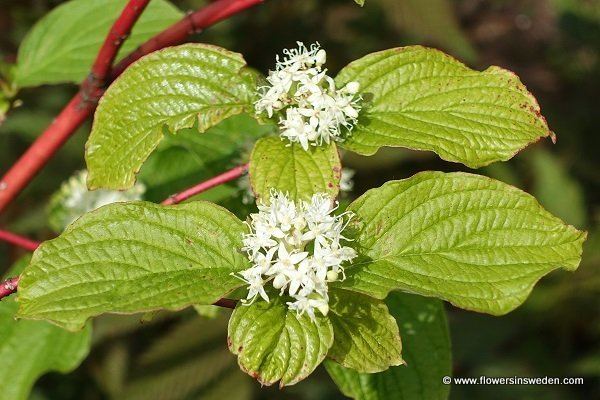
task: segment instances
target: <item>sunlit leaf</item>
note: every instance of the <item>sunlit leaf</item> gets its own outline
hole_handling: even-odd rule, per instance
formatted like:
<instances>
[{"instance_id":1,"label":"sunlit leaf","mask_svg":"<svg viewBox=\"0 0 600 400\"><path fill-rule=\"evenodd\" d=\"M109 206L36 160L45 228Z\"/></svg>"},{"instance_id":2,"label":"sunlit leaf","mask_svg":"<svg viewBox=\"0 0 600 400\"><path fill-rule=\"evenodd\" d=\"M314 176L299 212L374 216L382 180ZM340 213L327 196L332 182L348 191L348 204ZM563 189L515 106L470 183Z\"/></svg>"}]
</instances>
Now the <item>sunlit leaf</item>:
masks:
<instances>
[{"instance_id":1,"label":"sunlit leaf","mask_svg":"<svg viewBox=\"0 0 600 400\"><path fill-rule=\"evenodd\" d=\"M177 206L163 206L141 202L108 205L81 217L56 239L44 243L35 251L31 263L22 276L19 287L19 317L50 320L69 329L79 329L89 317L108 312L131 313L161 309L178 309L195 304L211 304L243 283L230 273L247 268L247 260L240 252L245 225L225 209L210 203L197 201Z\"/></svg>"},{"instance_id":2,"label":"sunlit leaf","mask_svg":"<svg viewBox=\"0 0 600 400\"><path fill-rule=\"evenodd\" d=\"M308 199L314 194L323 192L328 194L333 198L338 195L341 172L340 158L335 144L311 147L306 152L299 144L291 144L276 137L268 137L257 141L251 156L249 173L252 188L258 199L268 199L272 188L288 194L293 200Z\"/></svg>"},{"instance_id":3,"label":"sunlit leaf","mask_svg":"<svg viewBox=\"0 0 600 400\"><path fill-rule=\"evenodd\" d=\"M498 67L491 67L482 72L472 70L456 60L437 50L416 46L386 50L368 55L347 65L335 79L340 86L352 81L359 81L364 100L364 106L357 125L348 139L343 143L343 147L361 154L370 155L382 146L405 147L412 149L433 151L445 160L459 162L473 168L483 166L495 161L508 160L521 149L542 137L552 135L535 99L514 73Z\"/></svg>"},{"instance_id":4,"label":"sunlit leaf","mask_svg":"<svg viewBox=\"0 0 600 400\"><path fill-rule=\"evenodd\" d=\"M383 371L392 366L402 365L403 361L401 354L402 346L396 321L390 314L384 302L368 296L349 291L336 289L330 292L330 310L329 317L334 329L335 341L329 352L328 356L342 365L357 371L371 373Z\"/></svg>"},{"instance_id":5,"label":"sunlit leaf","mask_svg":"<svg viewBox=\"0 0 600 400\"><path fill-rule=\"evenodd\" d=\"M299 317L295 311L290 310L281 297L275 296L270 302L258 301L249 306L239 304L232 315L229 325L229 334L228 341L230 350L238 356L238 362L241 368L264 385L270 385L280 380L280 386L292 385L305 378L322 362L333 342L333 328L327 317L318 316L314 322L305 314Z\"/></svg>"},{"instance_id":6,"label":"sunlit leaf","mask_svg":"<svg viewBox=\"0 0 600 400\"><path fill-rule=\"evenodd\" d=\"M535 284L541 277L558 268L572 271L578 267L586 234L566 224L543 209L532 196L513 187L486 177L463 173L423 172L405 180L391 181L367 192L347 208L356 214L349 227L349 236L353 237L360 255L354 265L346 268L347 279L339 285L383 299L393 288L429 296L439 297L461 308L495 314L504 314L519 306L527 297Z\"/></svg>"},{"instance_id":7,"label":"sunlit leaf","mask_svg":"<svg viewBox=\"0 0 600 400\"><path fill-rule=\"evenodd\" d=\"M126 70L109 88L100 101L96 111L91 134L86 146L86 160L89 173L88 182L89 188L126 189L134 184L136 175L143 163L161 141L166 130L174 133L181 129L196 126L201 133L230 116L252 110L252 101L256 88L254 74L245 68L245 62L241 55L215 46L202 44L187 44L157 51L142 58Z\"/></svg>"}]
</instances>

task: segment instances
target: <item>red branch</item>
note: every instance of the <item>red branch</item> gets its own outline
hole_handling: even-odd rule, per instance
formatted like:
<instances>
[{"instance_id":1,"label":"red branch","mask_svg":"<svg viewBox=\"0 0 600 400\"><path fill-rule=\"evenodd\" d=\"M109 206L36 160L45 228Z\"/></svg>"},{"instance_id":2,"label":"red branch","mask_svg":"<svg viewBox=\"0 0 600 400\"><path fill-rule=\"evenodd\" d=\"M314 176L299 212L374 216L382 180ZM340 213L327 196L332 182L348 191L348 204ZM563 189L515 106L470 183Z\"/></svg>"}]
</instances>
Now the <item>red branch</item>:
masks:
<instances>
[{"instance_id":1,"label":"red branch","mask_svg":"<svg viewBox=\"0 0 600 400\"><path fill-rule=\"evenodd\" d=\"M97 56L88 79L82 84L80 90L46 129L4 176L0 182L0 212L14 199L62 146L94 110L98 99L102 94L107 75L118 52L125 39L129 34L133 26L143 11L149 0L130 0L125 7L111 28ZM119 38L115 41L115 35Z\"/></svg>"},{"instance_id":2,"label":"red branch","mask_svg":"<svg viewBox=\"0 0 600 400\"><path fill-rule=\"evenodd\" d=\"M33 251L39 247L40 243L18 235L8 231L0 230L0 240L7 242L20 247L24 249L29 251Z\"/></svg>"},{"instance_id":3,"label":"red branch","mask_svg":"<svg viewBox=\"0 0 600 400\"><path fill-rule=\"evenodd\" d=\"M113 68L111 75L111 80L120 75L129 65L145 55L168 46L176 45L184 42L188 36L201 32L205 29L246 9L252 6L262 3L265 0L218 0L195 12L187 14L184 18L141 45Z\"/></svg>"},{"instance_id":4,"label":"red branch","mask_svg":"<svg viewBox=\"0 0 600 400\"><path fill-rule=\"evenodd\" d=\"M241 177L248 169L248 164L243 164L245 165L238 166L232 169L189 188L181 192L171 196L162 202L163 205L170 205L177 204L214 187L228 182Z\"/></svg>"},{"instance_id":5,"label":"red branch","mask_svg":"<svg viewBox=\"0 0 600 400\"><path fill-rule=\"evenodd\" d=\"M0 181L0 212L17 196L66 141L87 118L92 112L95 106L91 103L83 102L79 92L65 107L49 126L9 170Z\"/></svg>"},{"instance_id":6,"label":"red branch","mask_svg":"<svg viewBox=\"0 0 600 400\"><path fill-rule=\"evenodd\" d=\"M188 15L181 20L149 40L114 67L105 82L99 82L98 79L91 78L84 82L80 91L67 105L51 124L10 169L0 181L0 213L9 205L47 162L93 111L106 86L126 69L133 62L142 56L158 49L182 43L188 35L199 32L216 23L252 6L263 2L263 0L217 0L204 8ZM126 21L135 22L132 18L133 8L129 10L130 5L134 4L139 7L139 1L130 0L125 9L117 21ZM117 51L122 40L111 45L105 44ZM123 32L123 26L117 30L114 25L111 31ZM98 61L94 65L104 65L104 60ZM127 18L123 15L127 12Z\"/></svg>"},{"instance_id":7,"label":"red branch","mask_svg":"<svg viewBox=\"0 0 600 400\"><path fill-rule=\"evenodd\" d=\"M19 277L15 277L7 280L1 283L0 284L0 300L5 297L10 295L11 294L16 292L19 279Z\"/></svg>"},{"instance_id":8,"label":"red branch","mask_svg":"<svg viewBox=\"0 0 600 400\"><path fill-rule=\"evenodd\" d=\"M82 84L81 90L84 100L93 99L98 89L103 87L107 81L111 68L122 45L129 36L133 27L145 9L150 0L130 0L127 4L118 18L114 23L106 37L104 42L97 55L88 77Z\"/></svg>"}]
</instances>

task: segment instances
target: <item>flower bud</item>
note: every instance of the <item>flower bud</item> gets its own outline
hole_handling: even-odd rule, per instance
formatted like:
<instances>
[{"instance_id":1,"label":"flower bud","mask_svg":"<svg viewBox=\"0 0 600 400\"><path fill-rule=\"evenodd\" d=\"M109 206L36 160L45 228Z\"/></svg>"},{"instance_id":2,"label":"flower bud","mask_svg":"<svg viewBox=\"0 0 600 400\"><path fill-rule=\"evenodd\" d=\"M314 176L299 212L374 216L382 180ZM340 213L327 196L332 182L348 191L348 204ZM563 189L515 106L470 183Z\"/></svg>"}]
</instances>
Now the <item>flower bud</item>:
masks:
<instances>
[{"instance_id":1,"label":"flower bud","mask_svg":"<svg viewBox=\"0 0 600 400\"><path fill-rule=\"evenodd\" d=\"M324 49L320 49L317 53L315 57L315 62L317 66L319 66L323 65L326 61L326 52Z\"/></svg>"},{"instance_id":2,"label":"flower bud","mask_svg":"<svg viewBox=\"0 0 600 400\"><path fill-rule=\"evenodd\" d=\"M356 118L358 117L358 113L356 109L353 107L349 105L350 106L346 106L343 111L348 117L352 118Z\"/></svg>"},{"instance_id":3,"label":"flower bud","mask_svg":"<svg viewBox=\"0 0 600 400\"><path fill-rule=\"evenodd\" d=\"M326 278L328 282L333 282L338 280L339 276L338 272L331 270L330 269L327 273Z\"/></svg>"},{"instance_id":4,"label":"flower bud","mask_svg":"<svg viewBox=\"0 0 600 400\"><path fill-rule=\"evenodd\" d=\"M276 289L281 289L286 283L286 279L284 275L283 274L279 274L274 278L273 283L273 287Z\"/></svg>"},{"instance_id":5,"label":"flower bud","mask_svg":"<svg viewBox=\"0 0 600 400\"><path fill-rule=\"evenodd\" d=\"M359 91L360 87L360 85L358 82L354 81L347 83L346 88L347 92L351 94L355 94Z\"/></svg>"}]
</instances>

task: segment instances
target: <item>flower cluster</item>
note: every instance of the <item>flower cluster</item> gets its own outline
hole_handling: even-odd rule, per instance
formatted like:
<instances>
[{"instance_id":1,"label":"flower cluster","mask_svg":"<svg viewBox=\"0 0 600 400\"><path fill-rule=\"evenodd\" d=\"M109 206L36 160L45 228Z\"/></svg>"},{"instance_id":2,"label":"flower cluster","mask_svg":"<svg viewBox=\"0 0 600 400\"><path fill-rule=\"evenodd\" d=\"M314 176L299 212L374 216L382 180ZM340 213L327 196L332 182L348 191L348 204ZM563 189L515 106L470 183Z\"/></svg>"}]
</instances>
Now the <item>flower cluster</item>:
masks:
<instances>
[{"instance_id":1,"label":"flower cluster","mask_svg":"<svg viewBox=\"0 0 600 400\"><path fill-rule=\"evenodd\" d=\"M351 217L349 213L331 215L338 206L332 206L331 199L325 194L315 194L309 202L304 201L297 204L292 201L283 193L272 191L269 204L258 204L259 212L251 215L249 223L252 233L244 235L244 249L253 266L239 273L239 277L248 284L248 292L246 304L251 304L259 296L268 302L269 298L264 286L269 283L283 295L287 293L294 300L287 303L290 309L295 310L299 315L305 313L314 319L316 309L326 316L328 310L328 283L345 278L342 263L354 259L357 253L351 248L341 244L341 240L348 240L341 234Z\"/></svg>"},{"instance_id":2,"label":"flower cluster","mask_svg":"<svg viewBox=\"0 0 600 400\"><path fill-rule=\"evenodd\" d=\"M318 145L341 139L343 127L349 132L356 123L360 109L359 102L361 98L357 95L359 88L358 82L350 82L343 88L337 89L333 79L326 74L327 70L322 68L326 58L326 52L316 43L307 48L303 43L298 42L298 48L285 50L283 61L277 57L276 70L270 72L267 79L270 85L260 88L261 96L254 106L258 114L266 113L270 119L276 112L280 117L281 136L286 138L291 142L298 142L307 151L309 144Z\"/></svg>"},{"instance_id":3,"label":"flower cluster","mask_svg":"<svg viewBox=\"0 0 600 400\"><path fill-rule=\"evenodd\" d=\"M60 231L75 220L85 213L96 209L105 205L117 202L140 200L145 192L145 186L140 183L136 183L134 187L126 191L100 190L89 191L86 184L87 176L87 171L83 170L76 173L71 177L61 187L60 191L53 197L50 207L50 221L53 229Z\"/></svg>"}]
</instances>

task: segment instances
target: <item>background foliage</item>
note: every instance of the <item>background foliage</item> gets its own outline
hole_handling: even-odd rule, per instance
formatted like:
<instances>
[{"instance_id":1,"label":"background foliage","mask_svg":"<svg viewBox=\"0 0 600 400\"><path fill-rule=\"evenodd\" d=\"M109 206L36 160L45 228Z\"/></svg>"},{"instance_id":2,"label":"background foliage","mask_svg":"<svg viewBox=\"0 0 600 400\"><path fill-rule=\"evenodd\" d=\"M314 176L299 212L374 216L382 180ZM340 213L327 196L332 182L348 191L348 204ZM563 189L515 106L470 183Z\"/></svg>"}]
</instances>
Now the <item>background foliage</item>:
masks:
<instances>
[{"instance_id":1,"label":"background foliage","mask_svg":"<svg viewBox=\"0 0 600 400\"><path fill-rule=\"evenodd\" d=\"M501 318L462 311L447 305L453 349L452 363L455 376L545 376L584 376L584 386L478 386L452 387L451 399L489 399L584 399L600 397L600 270L600 178L597 98L600 88L600 5L595 0L434 0L369 0L362 9L349 0L272 0L194 38L200 41L216 44L243 54L249 65L265 72L273 64L273 55L298 40L308 42L319 41L328 52L328 65L334 74L348 62L374 51L406 44L423 44L440 48L479 70L493 64L515 71L536 96L552 130L559 136L557 146L543 140L507 163L496 163L477 171L526 190L536 196L548 211L590 233L581 267L575 274L560 271L542 280L524 306ZM106 316L96 320L91 356L70 375L48 374L37 383L32 396L41 399L147 398L150 392L158 399L213 398L249 399L323 399L342 398L322 367L304 382L281 391L273 388L262 390L239 370L225 343L226 318L202 319L191 311L128 317ZM45 213L45 201L72 172L83 167L83 145L91 128L87 125L76 134L0 220L0 225L42 240L52 236ZM15 99L22 105L11 111L0 129L0 171L4 171L26 148L76 90L67 84L22 90ZM390 179L401 179L427 169L446 171L469 170L461 165L445 162L431 153L386 148L373 157L347 156L344 165L357 169L353 197ZM62 2L53 0L4 0L0 17L0 76L11 74L6 64L14 62L20 42L36 20ZM149 195L154 201L165 197L174 181L183 187L225 169L218 156L206 168L193 157L209 150L206 142L185 148L177 137L161 144L161 152L152 156L180 159L186 171L165 171L162 177L140 176L143 180L156 182ZM22 255L18 250L1 244L0 249L0 276ZM181 0L172 2L184 11L204 4L197 0ZM217 199L236 192L232 188L207 194ZM234 147L223 150L223 158L236 156ZM11 94L11 88L0 83L2 93ZM7 102L0 93L0 113ZM249 126L257 137L264 132ZM210 135L224 136L216 129Z\"/></svg>"}]
</instances>

